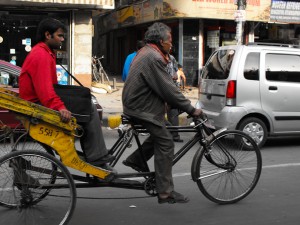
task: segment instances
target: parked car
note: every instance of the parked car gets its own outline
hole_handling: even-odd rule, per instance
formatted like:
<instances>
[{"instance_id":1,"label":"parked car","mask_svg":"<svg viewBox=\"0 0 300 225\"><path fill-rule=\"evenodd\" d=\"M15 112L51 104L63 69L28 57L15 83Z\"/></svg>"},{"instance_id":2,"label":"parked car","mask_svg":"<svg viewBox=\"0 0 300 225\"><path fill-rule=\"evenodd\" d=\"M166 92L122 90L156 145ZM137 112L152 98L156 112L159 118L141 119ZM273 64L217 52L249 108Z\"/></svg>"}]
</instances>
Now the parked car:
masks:
<instances>
[{"instance_id":1,"label":"parked car","mask_svg":"<svg viewBox=\"0 0 300 225\"><path fill-rule=\"evenodd\" d=\"M202 71L199 84L199 100L198 104L202 106L203 110L216 128L220 128L237 129L249 134L261 148L264 145L267 138L271 136L300 135L300 105L297 100L300 95L300 51L299 46L280 44L252 43L254 44L221 47L213 52Z\"/></svg>"},{"instance_id":2,"label":"parked car","mask_svg":"<svg viewBox=\"0 0 300 225\"><path fill-rule=\"evenodd\" d=\"M0 86L8 87L9 89L18 93L19 92L18 85L18 78L20 74L21 68L5 61L1 60L0 61L0 73L1 77L9 77L8 82L6 84L7 80L1 79L0 80ZM12 112L8 110L1 108L0 109L0 121L4 124L9 126L12 128L17 128L20 124L20 122L15 118L15 114ZM96 107L99 114L100 119L102 120L102 118L103 110L101 106L98 102L95 96L92 95L92 100Z\"/></svg>"}]
</instances>

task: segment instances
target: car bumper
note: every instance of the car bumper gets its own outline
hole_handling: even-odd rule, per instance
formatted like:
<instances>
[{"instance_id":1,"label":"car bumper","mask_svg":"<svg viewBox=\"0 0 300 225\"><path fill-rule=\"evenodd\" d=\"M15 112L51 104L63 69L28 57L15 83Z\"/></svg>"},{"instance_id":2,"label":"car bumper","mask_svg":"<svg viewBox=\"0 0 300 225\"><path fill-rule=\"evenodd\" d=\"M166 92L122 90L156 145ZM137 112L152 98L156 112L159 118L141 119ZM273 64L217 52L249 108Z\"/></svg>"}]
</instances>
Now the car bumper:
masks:
<instances>
[{"instance_id":1,"label":"car bumper","mask_svg":"<svg viewBox=\"0 0 300 225\"><path fill-rule=\"evenodd\" d=\"M242 107L226 107L228 106L224 107L222 111L218 113L219 112L208 111L210 110L203 109L203 111L208 117L212 125L216 127L216 129L225 128L232 130L236 129L237 125L241 119L242 118L247 114L246 110Z\"/></svg>"}]
</instances>

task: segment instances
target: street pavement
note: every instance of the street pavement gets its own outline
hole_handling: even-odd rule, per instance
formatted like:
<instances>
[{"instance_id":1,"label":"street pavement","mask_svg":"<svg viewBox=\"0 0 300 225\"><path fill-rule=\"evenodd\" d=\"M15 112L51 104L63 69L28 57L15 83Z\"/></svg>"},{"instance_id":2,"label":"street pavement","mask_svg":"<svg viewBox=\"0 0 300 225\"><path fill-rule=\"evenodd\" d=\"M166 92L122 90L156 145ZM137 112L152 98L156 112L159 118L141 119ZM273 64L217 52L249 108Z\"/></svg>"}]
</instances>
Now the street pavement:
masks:
<instances>
[{"instance_id":1,"label":"street pavement","mask_svg":"<svg viewBox=\"0 0 300 225\"><path fill-rule=\"evenodd\" d=\"M77 189L77 204L70 225L154 225L164 225L168 224L175 225L298 225L300 220L299 207L300 209L300 175L299 171L300 167L300 141L298 137L292 138L275 138L268 140L262 151L263 167L261 176L259 181L253 192L244 199L236 204L222 205L215 204L207 199L200 191L196 183L191 180L190 169L193 157L197 149L197 147L191 149L173 168L173 174L176 191L188 196L191 201L187 204L157 204L157 197L150 197L143 191L108 187L98 188L87 188ZM115 167L119 173L129 173L134 171L128 167L125 167L121 162L137 148L134 142L132 148L126 149L119 161ZM110 148L116 141L118 135L117 130L107 129L103 129L107 147ZM186 143L192 136L188 133L182 133L181 137L185 142L175 144L176 151ZM149 162L150 169L154 170L153 157ZM147 137L141 136L141 142Z\"/></svg>"},{"instance_id":2,"label":"street pavement","mask_svg":"<svg viewBox=\"0 0 300 225\"><path fill-rule=\"evenodd\" d=\"M97 99L99 103L103 109L103 126L107 127L115 128L121 123L120 116L123 110L122 105L122 94L124 83L121 79L121 75L117 76L110 76L111 84L113 89L112 93L101 94L97 93L92 93ZM198 89L195 87L187 87L183 94L191 101L192 105L196 104L198 97ZM188 114L184 113L179 116L179 125L186 125L190 123L190 119L187 119L187 115Z\"/></svg>"}]
</instances>

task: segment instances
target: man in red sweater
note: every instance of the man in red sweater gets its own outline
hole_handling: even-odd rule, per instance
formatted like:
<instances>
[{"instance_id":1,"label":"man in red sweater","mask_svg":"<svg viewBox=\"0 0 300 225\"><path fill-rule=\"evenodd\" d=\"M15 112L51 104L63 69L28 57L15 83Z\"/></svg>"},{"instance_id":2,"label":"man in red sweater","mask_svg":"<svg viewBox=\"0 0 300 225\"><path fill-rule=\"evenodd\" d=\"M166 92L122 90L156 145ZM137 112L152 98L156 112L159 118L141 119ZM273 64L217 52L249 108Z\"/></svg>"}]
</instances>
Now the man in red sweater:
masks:
<instances>
[{"instance_id":1,"label":"man in red sweater","mask_svg":"<svg viewBox=\"0 0 300 225\"><path fill-rule=\"evenodd\" d=\"M38 27L36 41L38 42L24 61L19 79L19 91L20 97L26 100L40 104L51 109L59 111L62 122L68 122L71 117L71 112L66 107L54 90L53 84L58 84L56 72L56 53L53 51L60 48L64 39L64 34L66 30L65 26L59 21L55 19L50 18L42 20ZM92 107L91 121L81 124L85 130L85 134L80 138L81 146L85 153L87 161L93 165L108 169L112 169L107 165L114 157L108 154L104 140L100 120L97 111L93 103L91 101Z\"/></svg>"}]
</instances>

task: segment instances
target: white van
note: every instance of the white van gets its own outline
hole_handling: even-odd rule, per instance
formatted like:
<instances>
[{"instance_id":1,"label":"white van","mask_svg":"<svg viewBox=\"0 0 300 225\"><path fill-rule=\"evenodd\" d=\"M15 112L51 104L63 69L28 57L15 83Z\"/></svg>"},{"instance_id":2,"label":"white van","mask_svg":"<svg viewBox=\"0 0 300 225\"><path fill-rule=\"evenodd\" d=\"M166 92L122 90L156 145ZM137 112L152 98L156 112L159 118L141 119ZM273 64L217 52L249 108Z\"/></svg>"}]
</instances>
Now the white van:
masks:
<instances>
[{"instance_id":1,"label":"white van","mask_svg":"<svg viewBox=\"0 0 300 225\"><path fill-rule=\"evenodd\" d=\"M296 135L300 133L300 46L296 46L281 44L251 43L253 44L221 47L212 54L206 64L202 71L199 86L199 102L213 125L217 128L239 129L250 135L257 143L261 148L269 136Z\"/></svg>"}]
</instances>

